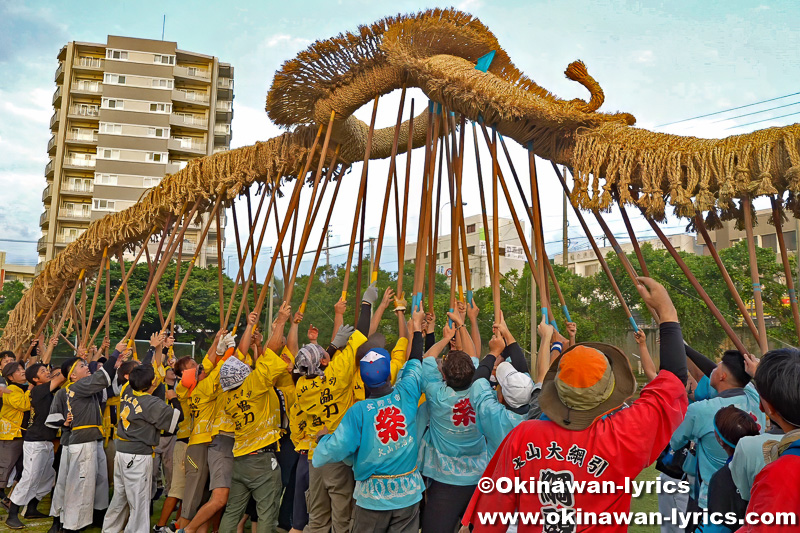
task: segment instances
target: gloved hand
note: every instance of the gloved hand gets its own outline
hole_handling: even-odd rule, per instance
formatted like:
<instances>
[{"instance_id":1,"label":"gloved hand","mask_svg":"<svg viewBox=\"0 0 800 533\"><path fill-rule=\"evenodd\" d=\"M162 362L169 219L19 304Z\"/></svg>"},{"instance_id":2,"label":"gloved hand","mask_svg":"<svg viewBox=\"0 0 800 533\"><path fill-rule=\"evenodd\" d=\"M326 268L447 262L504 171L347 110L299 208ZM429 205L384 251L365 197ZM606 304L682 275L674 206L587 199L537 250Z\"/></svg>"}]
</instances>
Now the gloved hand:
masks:
<instances>
[{"instance_id":1,"label":"gloved hand","mask_svg":"<svg viewBox=\"0 0 800 533\"><path fill-rule=\"evenodd\" d=\"M402 311L404 312L407 308L407 302L404 298L404 294L401 294L400 297L395 297L394 300L394 310L397 311Z\"/></svg>"},{"instance_id":2,"label":"gloved hand","mask_svg":"<svg viewBox=\"0 0 800 533\"><path fill-rule=\"evenodd\" d=\"M222 337L217 345L216 351L218 356L224 356L224 355L228 349L233 347L236 345L235 338L231 333L229 333Z\"/></svg>"},{"instance_id":3,"label":"gloved hand","mask_svg":"<svg viewBox=\"0 0 800 533\"><path fill-rule=\"evenodd\" d=\"M378 298L378 292L376 286L376 282L372 282L366 290L362 298L362 302L370 303L370 305L374 305Z\"/></svg>"},{"instance_id":4,"label":"gloved hand","mask_svg":"<svg viewBox=\"0 0 800 533\"><path fill-rule=\"evenodd\" d=\"M355 331L355 327L348 325L342 325L338 330L334 339L332 343L336 348L340 349L345 346L353 332Z\"/></svg>"}]
</instances>

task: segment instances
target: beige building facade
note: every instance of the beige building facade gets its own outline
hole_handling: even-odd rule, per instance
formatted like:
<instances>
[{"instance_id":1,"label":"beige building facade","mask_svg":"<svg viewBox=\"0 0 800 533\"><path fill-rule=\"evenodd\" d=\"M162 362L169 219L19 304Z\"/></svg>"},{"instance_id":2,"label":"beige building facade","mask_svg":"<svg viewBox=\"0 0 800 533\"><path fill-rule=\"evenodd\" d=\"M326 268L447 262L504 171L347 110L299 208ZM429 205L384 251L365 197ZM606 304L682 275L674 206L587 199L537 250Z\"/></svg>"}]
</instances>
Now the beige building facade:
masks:
<instances>
[{"instance_id":1,"label":"beige building facade","mask_svg":"<svg viewBox=\"0 0 800 533\"><path fill-rule=\"evenodd\" d=\"M6 251L0 251L0 292L5 282L18 281L22 282L26 287L30 287L31 284L35 275L35 267L31 265L20 265L8 263L6 261Z\"/></svg>"},{"instance_id":2,"label":"beige building facade","mask_svg":"<svg viewBox=\"0 0 800 533\"><path fill-rule=\"evenodd\" d=\"M772 216L772 209L765 209L756 211L757 222L753 229L755 244L760 247L773 249L780 261L780 248L778 244L776 229L769 221ZM717 249L725 249L747 238L744 230L736 230L734 221L725 221L722 228L710 232L710 236L713 240ZM797 241L796 237L800 231L800 221L793 216L791 212L787 211L788 220L783 223L782 230L788 254L791 255L797 252Z\"/></svg>"},{"instance_id":3,"label":"beige building facade","mask_svg":"<svg viewBox=\"0 0 800 533\"><path fill-rule=\"evenodd\" d=\"M54 111L50 121L52 135L47 147L50 159L45 169L47 185L42 195L44 210L39 221L43 236L38 242L39 268L82 234L92 221L134 205L150 187L156 186L165 175L178 171L192 159L227 150L230 146L233 96L233 67L215 57L178 49L175 42L108 36L106 44L70 42L60 50L55 75L56 88L52 100ZM217 264L216 225L212 224L209 235L198 256L198 266ZM200 225L192 225L185 235L183 254L191 257L197 249Z\"/></svg>"}]
</instances>

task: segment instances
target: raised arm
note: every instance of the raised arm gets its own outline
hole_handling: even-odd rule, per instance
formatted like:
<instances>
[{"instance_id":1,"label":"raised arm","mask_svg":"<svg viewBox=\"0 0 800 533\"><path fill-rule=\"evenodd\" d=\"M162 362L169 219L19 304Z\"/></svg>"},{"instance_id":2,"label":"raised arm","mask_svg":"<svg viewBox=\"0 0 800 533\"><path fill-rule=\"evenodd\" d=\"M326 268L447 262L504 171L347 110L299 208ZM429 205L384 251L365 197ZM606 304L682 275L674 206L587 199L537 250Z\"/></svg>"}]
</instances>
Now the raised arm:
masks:
<instances>
[{"instance_id":1,"label":"raised arm","mask_svg":"<svg viewBox=\"0 0 800 533\"><path fill-rule=\"evenodd\" d=\"M410 345L410 350L408 358L409 361L413 359L421 361L424 351L423 324L425 313L420 310L412 311L412 317L410 323L409 323L412 335L412 339Z\"/></svg>"},{"instance_id":2,"label":"raised arm","mask_svg":"<svg viewBox=\"0 0 800 533\"><path fill-rule=\"evenodd\" d=\"M244 356L247 354L252 343L253 334L258 320L258 316L255 312L251 312L247 318L247 324L241 337L238 347L239 352Z\"/></svg>"},{"instance_id":3,"label":"raised arm","mask_svg":"<svg viewBox=\"0 0 800 533\"><path fill-rule=\"evenodd\" d=\"M438 357L449 343L456 333L454 327L447 322L444 323L443 330L442 339L436 343L425 353L424 358L433 357ZM454 325L460 318L455 313L449 312L448 317L453 321Z\"/></svg>"},{"instance_id":4,"label":"raised arm","mask_svg":"<svg viewBox=\"0 0 800 533\"><path fill-rule=\"evenodd\" d=\"M546 323L544 316L537 328L541 339L537 356L535 383L542 383L551 363L551 341L554 331L553 326Z\"/></svg>"},{"instance_id":5,"label":"raised arm","mask_svg":"<svg viewBox=\"0 0 800 533\"><path fill-rule=\"evenodd\" d=\"M340 327L343 325L344 321L343 319L346 308L346 300L340 299L334 306L334 318L333 331L331 339L332 344Z\"/></svg>"},{"instance_id":6,"label":"raised arm","mask_svg":"<svg viewBox=\"0 0 800 533\"><path fill-rule=\"evenodd\" d=\"M489 352L481 361L473 376L473 382L483 378L489 380L496 365L497 358L502 358L502 353L505 347L505 342L501 334L498 332L490 338L489 345Z\"/></svg>"},{"instance_id":7,"label":"raised arm","mask_svg":"<svg viewBox=\"0 0 800 533\"><path fill-rule=\"evenodd\" d=\"M431 349L436 342L435 337L435 315L433 312L425 313L425 351Z\"/></svg>"},{"instance_id":8,"label":"raised arm","mask_svg":"<svg viewBox=\"0 0 800 533\"><path fill-rule=\"evenodd\" d=\"M42 364L49 364L54 350L58 343L58 335L55 333L48 343L53 347L48 350L44 350L44 353L41 359ZM38 342L36 349L37 353L38 358L38 352L43 350L42 342Z\"/></svg>"},{"instance_id":9,"label":"raised arm","mask_svg":"<svg viewBox=\"0 0 800 533\"><path fill-rule=\"evenodd\" d=\"M653 380L657 374L657 370L647 347L646 336L642 330L638 330L634 334L635 339L639 347L642 368L648 380Z\"/></svg>"},{"instance_id":10,"label":"raised arm","mask_svg":"<svg viewBox=\"0 0 800 533\"><path fill-rule=\"evenodd\" d=\"M280 353L282 345L284 326L291 316L291 306L286 302L284 302L279 309L277 318L276 318L271 335L267 342L266 348L272 350L275 354Z\"/></svg>"},{"instance_id":11,"label":"raised arm","mask_svg":"<svg viewBox=\"0 0 800 533\"><path fill-rule=\"evenodd\" d=\"M528 365L521 348L507 326L501 311L501 321L493 326L502 337L504 341L505 345L503 352L504 359L510 361L512 365L518 372L529 373Z\"/></svg>"},{"instance_id":12,"label":"raised arm","mask_svg":"<svg viewBox=\"0 0 800 533\"><path fill-rule=\"evenodd\" d=\"M370 324L368 337L377 332L381 320L384 313L394 298L394 290L389 286L384 293L382 300L375 310L371 319Z\"/></svg>"},{"instance_id":13,"label":"raised arm","mask_svg":"<svg viewBox=\"0 0 800 533\"><path fill-rule=\"evenodd\" d=\"M371 308L377 300L378 296L376 284L372 283L365 291L362 297L361 308L356 326L356 329L362 333L365 337L369 337L370 332L371 312Z\"/></svg>"},{"instance_id":14,"label":"raised arm","mask_svg":"<svg viewBox=\"0 0 800 533\"><path fill-rule=\"evenodd\" d=\"M694 376L696 380L702 379L702 375L710 377L711 373L716 368L716 364L709 358L695 350L687 344L685 346L686 356L702 374L701 376Z\"/></svg>"},{"instance_id":15,"label":"raised arm","mask_svg":"<svg viewBox=\"0 0 800 533\"><path fill-rule=\"evenodd\" d=\"M286 346L292 354L297 354L299 347L299 325L302 321L304 317L303 313L298 311L294 315L287 335Z\"/></svg>"},{"instance_id":16,"label":"raised arm","mask_svg":"<svg viewBox=\"0 0 800 533\"><path fill-rule=\"evenodd\" d=\"M677 312L665 288L653 279L645 277L638 277L640 283L636 287L645 302L657 312L660 320L660 364L661 370L665 370L674 374L686 385L688 374L686 360L686 354Z\"/></svg>"},{"instance_id":17,"label":"raised arm","mask_svg":"<svg viewBox=\"0 0 800 533\"><path fill-rule=\"evenodd\" d=\"M576 323L572 322L567 322L566 327L568 333L569 339L569 346L576 345L577 327Z\"/></svg>"},{"instance_id":18,"label":"raised arm","mask_svg":"<svg viewBox=\"0 0 800 533\"><path fill-rule=\"evenodd\" d=\"M470 323L470 332L472 341L476 351L478 354L482 353L482 343L477 318L480 310L475 303L474 297L472 301L467 303L466 313Z\"/></svg>"}]
</instances>

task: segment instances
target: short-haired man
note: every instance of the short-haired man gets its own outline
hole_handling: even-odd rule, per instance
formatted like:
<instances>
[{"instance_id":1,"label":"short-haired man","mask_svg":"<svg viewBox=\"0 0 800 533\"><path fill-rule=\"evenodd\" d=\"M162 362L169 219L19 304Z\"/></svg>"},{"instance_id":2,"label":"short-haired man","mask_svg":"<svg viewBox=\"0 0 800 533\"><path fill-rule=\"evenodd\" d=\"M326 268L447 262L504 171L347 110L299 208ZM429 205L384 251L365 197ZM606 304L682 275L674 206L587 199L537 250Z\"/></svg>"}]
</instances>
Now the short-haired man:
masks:
<instances>
[{"instance_id":1,"label":"short-haired man","mask_svg":"<svg viewBox=\"0 0 800 533\"><path fill-rule=\"evenodd\" d=\"M148 365L139 365L130 372L127 386L122 389L120 396L120 407L117 431L114 476L114 495L103 522L103 532L116 533L124 529L125 533L144 532L149 530L149 508L153 470L153 449L158 445L161 430L174 431L183 415L174 391L169 391L165 394L171 405L151 394L156 385L154 369Z\"/></svg>"},{"instance_id":2,"label":"short-haired man","mask_svg":"<svg viewBox=\"0 0 800 533\"><path fill-rule=\"evenodd\" d=\"M26 394L28 387L25 377L25 367L19 362L13 361L8 363L1 369L6 385L2 392L3 403L0 409L0 496L5 506L11 506L4 491L12 481L10 477L23 452L23 439L22 431L26 424L25 418L30 408L30 397Z\"/></svg>"},{"instance_id":3,"label":"short-haired man","mask_svg":"<svg viewBox=\"0 0 800 533\"><path fill-rule=\"evenodd\" d=\"M23 441L23 467L22 476L10 498L11 503L7 520L7 526L13 529L20 529L24 527L18 516L19 509L27 505L24 518L43 518L47 516L37 509L39 502L52 490L55 480L53 440L57 437L57 430L49 427L45 424L55 392L66 379L56 370L53 376L47 366L41 363L35 363L25 370L26 379L30 386L30 414L29 423Z\"/></svg>"}]
</instances>

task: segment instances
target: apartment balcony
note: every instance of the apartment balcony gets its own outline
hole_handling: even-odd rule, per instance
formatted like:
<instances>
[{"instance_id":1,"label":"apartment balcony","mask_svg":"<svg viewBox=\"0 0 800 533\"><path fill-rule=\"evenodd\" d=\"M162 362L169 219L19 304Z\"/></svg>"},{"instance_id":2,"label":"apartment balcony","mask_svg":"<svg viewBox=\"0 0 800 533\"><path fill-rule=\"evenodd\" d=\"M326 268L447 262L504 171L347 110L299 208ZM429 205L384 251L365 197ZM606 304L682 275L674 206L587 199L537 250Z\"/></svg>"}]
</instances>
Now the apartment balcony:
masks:
<instances>
[{"instance_id":1,"label":"apartment balcony","mask_svg":"<svg viewBox=\"0 0 800 533\"><path fill-rule=\"evenodd\" d=\"M232 104L232 100L216 100L215 107L216 113L218 120L221 118L223 122L231 122L233 115Z\"/></svg>"},{"instance_id":2,"label":"apartment balcony","mask_svg":"<svg viewBox=\"0 0 800 533\"><path fill-rule=\"evenodd\" d=\"M75 59L73 63L73 70L102 71L103 69L103 59L95 57L87 56L82 56Z\"/></svg>"},{"instance_id":3,"label":"apartment balcony","mask_svg":"<svg viewBox=\"0 0 800 533\"><path fill-rule=\"evenodd\" d=\"M229 148L225 146L221 146L215 145L212 153L215 154L228 151L230 149Z\"/></svg>"},{"instance_id":4,"label":"apartment balcony","mask_svg":"<svg viewBox=\"0 0 800 533\"><path fill-rule=\"evenodd\" d=\"M42 253L46 250L48 236L44 234L37 242L37 252Z\"/></svg>"},{"instance_id":5,"label":"apartment balcony","mask_svg":"<svg viewBox=\"0 0 800 533\"><path fill-rule=\"evenodd\" d=\"M175 65L173 73L174 77L179 78L184 78L195 81L199 81L210 82L211 78L211 74L206 70L194 67L177 66Z\"/></svg>"},{"instance_id":6,"label":"apartment balcony","mask_svg":"<svg viewBox=\"0 0 800 533\"><path fill-rule=\"evenodd\" d=\"M223 98L232 98L233 92L234 83L232 78L222 77L218 77L217 82L217 87L219 96Z\"/></svg>"},{"instance_id":7,"label":"apartment balcony","mask_svg":"<svg viewBox=\"0 0 800 533\"><path fill-rule=\"evenodd\" d=\"M53 95L52 101L52 105L55 107L60 107L61 102L62 98L62 87L58 86L55 91Z\"/></svg>"},{"instance_id":8,"label":"apartment balcony","mask_svg":"<svg viewBox=\"0 0 800 533\"><path fill-rule=\"evenodd\" d=\"M64 181L61 184L60 192L63 194L68 194L71 196L88 197L92 197L93 193L93 183Z\"/></svg>"},{"instance_id":9,"label":"apartment balcony","mask_svg":"<svg viewBox=\"0 0 800 533\"><path fill-rule=\"evenodd\" d=\"M206 106L209 104L209 93L178 88L172 90L172 100L175 102Z\"/></svg>"},{"instance_id":10,"label":"apartment balcony","mask_svg":"<svg viewBox=\"0 0 800 533\"><path fill-rule=\"evenodd\" d=\"M49 208L46 208L45 210L40 216L39 222L41 227L43 228L49 225Z\"/></svg>"},{"instance_id":11,"label":"apartment balcony","mask_svg":"<svg viewBox=\"0 0 800 533\"><path fill-rule=\"evenodd\" d=\"M169 138L168 146L169 150L179 152L195 155L205 155L207 147L207 143L201 139L190 139L186 138L180 139L173 138Z\"/></svg>"},{"instance_id":12,"label":"apartment balcony","mask_svg":"<svg viewBox=\"0 0 800 533\"><path fill-rule=\"evenodd\" d=\"M76 104L69 107L68 114L70 118L81 118L85 119L98 120L100 109L100 105L88 104Z\"/></svg>"},{"instance_id":13,"label":"apartment balcony","mask_svg":"<svg viewBox=\"0 0 800 533\"><path fill-rule=\"evenodd\" d=\"M64 63L60 62L55 72L54 79L55 82L59 84L63 81L64 69Z\"/></svg>"},{"instance_id":14,"label":"apartment balcony","mask_svg":"<svg viewBox=\"0 0 800 533\"><path fill-rule=\"evenodd\" d=\"M96 165L95 155L93 153L90 158L81 157L73 156L69 156L65 157L62 165L64 169L73 169L80 170L88 168L94 168Z\"/></svg>"},{"instance_id":15,"label":"apartment balcony","mask_svg":"<svg viewBox=\"0 0 800 533\"><path fill-rule=\"evenodd\" d=\"M51 131L57 130L60 120L60 110L56 110L52 116L51 115L50 123L50 127Z\"/></svg>"},{"instance_id":16,"label":"apartment balcony","mask_svg":"<svg viewBox=\"0 0 800 533\"><path fill-rule=\"evenodd\" d=\"M47 185L47 187L43 190L42 197L42 202L47 202L51 198L52 192L52 187L51 185Z\"/></svg>"},{"instance_id":17,"label":"apartment balcony","mask_svg":"<svg viewBox=\"0 0 800 533\"><path fill-rule=\"evenodd\" d=\"M170 125L187 128L203 130L207 130L208 126L208 120L205 116L201 115L186 114L172 113L170 116Z\"/></svg>"},{"instance_id":18,"label":"apartment balcony","mask_svg":"<svg viewBox=\"0 0 800 533\"><path fill-rule=\"evenodd\" d=\"M98 80L77 80L71 84L71 92L76 95L85 94L89 95L100 94L102 91L102 83Z\"/></svg>"},{"instance_id":19,"label":"apartment balcony","mask_svg":"<svg viewBox=\"0 0 800 533\"><path fill-rule=\"evenodd\" d=\"M54 242L55 246L62 247L66 246L77 240L81 236L76 234L57 234Z\"/></svg>"},{"instance_id":20,"label":"apartment balcony","mask_svg":"<svg viewBox=\"0 0 800 533\"><path fill-rule=\"evenodd\" d=\"M56 136L52 135L48 142L47 149L48 154L52 156L53 155L55 155L56 150L57 146L56 145Z\"/></svg>"},{"instance_id":21,"label":"apartment balcony","mask_svg":"<svg viewBox=\"0 0 800 533\"><path fill-rule=\"evenodd\" d=\"M59 220L77 222L88 222L91 218L91 210L83 210L67 208L62 208L58 211L58 216Z\"/></svg>"},{"instance_id":22,"label":"apartment balcony","mask_svg":"<svg viewBox=\"0 0 800 533\"><path fill-rule=\"evenodd\" d=\"M231 128L230 124L216 124L214 128L214 131L215 135L230 135L231 133Z\"/></svg>"},{"instance_id":23,"label":"apartment balcony","mask_svg":"<svg viewBox=\"0 0 800 533\"><path fill-rule=\"evenodd\" d=\"M97 143L98 139L98 132L91 130L85 130L76 132L69 131L66 136L66 141L71 144L86 145L93 145Z\"/></svg>"},{"instance_id":24,"label":"apartment balcony","mask_svg":"<svg viewBox=\"0 0 800 533\"><path fill-rule=\"evenodd\" d=\"M165 165L165 174L173 174L179 171L187 166L189 162L183 161L179 162L170 162Z\"/></svg>"},{"instance_id":25,"label":"apartment balcony","mask_svg":"<svg viewBox=\"0 0 800 533\"><path fill-rule=\"evenodd\" d=\"M46 164L45 171L45 175L47 178L51 178L53 176L54 172L54 162L52 159Z\"/></svg>"}]
</instances>

